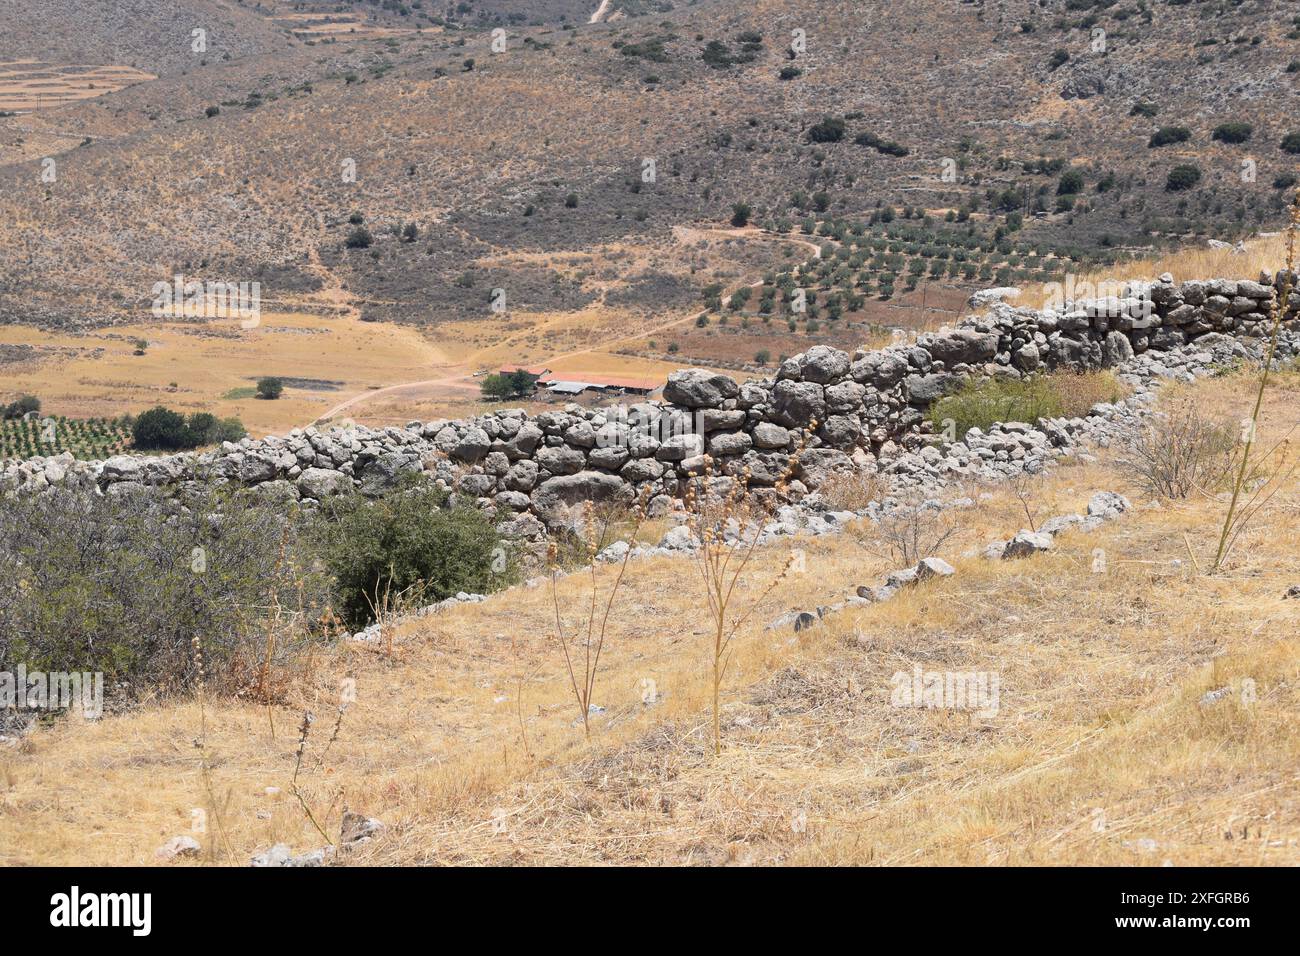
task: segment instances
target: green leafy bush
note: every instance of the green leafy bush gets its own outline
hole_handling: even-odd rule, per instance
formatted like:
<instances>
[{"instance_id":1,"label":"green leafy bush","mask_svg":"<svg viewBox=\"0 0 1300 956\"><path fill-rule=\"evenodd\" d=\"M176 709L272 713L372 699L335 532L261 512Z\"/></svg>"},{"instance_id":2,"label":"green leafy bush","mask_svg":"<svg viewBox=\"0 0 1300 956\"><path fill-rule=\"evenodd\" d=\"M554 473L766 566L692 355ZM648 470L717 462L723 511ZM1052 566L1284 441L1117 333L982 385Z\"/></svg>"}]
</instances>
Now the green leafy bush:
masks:
<instances>
[{"instance_id":1,"label":"green leafy bush","mask_svg":"<svg viewBox=\"0 0 1300 956\"><path fill-rule=\"evenodd\" d=\"M507 399L532 395L538 377L524 370L520 369L506 374L492 374L485 377L480 384L481 392L485 398Z\"/></svg>"},{"instance_id":2,"label":"green leafy bush","mask_svg":"<svg viewBox=\"0 0 1300 956\"><path fill-rule=\"evenodd\" d=\"M39 398L29 395L25 395L3 407L3 419L8 420L19 419L29 413L39 412L41 408L41 402Z\"/></svg>"},{"instance_id":3,"label":"green leafy bush","mask_svg":"<svg viewBox=\"0 0 1300 956\"><path fill-rule=\"evenodd\" d=\"M208 685L239 691L264 662L268 609L276 604L295 616L298 626L281 634L272 654L273 663L285 663L307 644L328 638L319 620L328 600L327 579L300 555L300 528L293 516L255 504L248 492L233 494L208 487L186 495L184 510L151 489L107 496L72 490L45 496L11 494L0 499L0 565L10 570L0 576L0 671L24 662L30 670L103 671L107 688L121 681L167 687L187 686L195 677L192 640L201 643Z\"/></svg>"},{"instance_id":4,"label":"green leafy bush","mask_svg":"<svg viewBox=\"0 0 1300 956\"><path fill-rule=\"evenodd\" d=\"M258 397L268 400L278 399L281 395L284 387L282 379L275 377L267 377L259 379L256 386Z\"/></svg>"},{"instance_id":5,"label":"green leafy bush","mask_svg":"<svg viewBox=\"0 0 1300 956\"><path fill-rule=\"evenodd\" d=\"M238 418L219 419L207 412L192 413L188 418L162 405L141 414L132 425L133 444L136 449L172 451L191 449L224 441L237 441L247 434Z\"/></svg>"},{"instance_id":6,"label":"green leafy bush","mask_svg":"<svg viewBox=\"0 0 1300 956\"><path fill-rule=\"evenodd\" d=\"M1191 137L1191 132L1188 128L1180 126L1167 126L1159 129L1151 136L1148 145L1151 149L1188 141Z\"/></svg>"},{"instance_id":7,"label":"green leafy bush","mask_svg":"<svg viewBox=\"0 0 1300 956\"><path fill-rule=\"evenodd\" d=\"M1109 371L1082 373L1062 371L1048 375L1038 375L1025 379L989 379L968 381L958 391L935 402L930 409L930 419L936 432L943 432L949 420L955 424L955 433L959 439L973 428L987 429L995 423L1016 421L1032 424L1042 418L1083 416L1094 405L1101 402L1113 403L1124 397L1126 390Z\"/></svg>"},{"instance_id":8,"label":"green leafy bush","mask_svg":"<svg viewBox=\"0 0 1300 956\"><path fill-rule=\"evenodd\" d=\"M450 502L446 493L426 483L415 483L382 499L372 500L356 495L339 498L322 507L314 534L334 581L339 613L350 626L361 627L375 619L376 612L394 604L432 603L460 592L484 593L507 584L515 571L502 538L484 513L471 505Z\"/></svg>"},{"instance_id":9,"label":"green leafy bush","mask_svg":"<svg viewBox=\"0 0 1300 956\"><path fill-rule=\"evenodd\" d=\"M1201 180L1201 171L1196 165L1188 164L1182 164L1172 168L1167 176L1166 189L1170 191L1180 191L1192 188Z\"/></svg>"},{"instance_id":10,"label":"green leafy bush","mask_svg":"<svg viewBox=\"0 0 1300 956\"><path fill-rule=\"evenodd\" d=\"M1212 140L1233 144L1238 144L1246 142L1250 139L1253 133L1253 128L1251 124L1243 122L1230 122L1218 125L1212 132Z\"/></svg>"},{"instance_id":11,"label":"green leafy bush","mask_svg":"<svg viewBox=\"0 0 1300 956\"><path fill-rule=\"evenodd\" d=\"M845 121L840 118L827 116L809 129L807 135L810 143L832 143L841 141L845 134Z\"/></svg>"}]
</instances>

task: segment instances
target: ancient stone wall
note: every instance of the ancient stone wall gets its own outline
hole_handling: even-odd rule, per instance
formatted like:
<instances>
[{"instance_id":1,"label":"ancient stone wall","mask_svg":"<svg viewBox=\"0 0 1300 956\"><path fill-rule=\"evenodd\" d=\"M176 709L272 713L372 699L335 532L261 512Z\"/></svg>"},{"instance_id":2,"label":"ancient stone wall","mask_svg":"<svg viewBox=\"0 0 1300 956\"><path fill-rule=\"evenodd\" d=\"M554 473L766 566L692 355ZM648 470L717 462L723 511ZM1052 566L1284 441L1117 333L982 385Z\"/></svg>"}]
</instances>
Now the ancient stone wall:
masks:
<instances>
[{"instance_id":1,"label":"ancient stone wall","mask_svg":"<svg viewBox=\"0 0 1300 956\"><path fill-rule=\"evenodd\" d=\"M629 501L644 495L655 512L666 510L709 462L710 481L723 484L744 473L753 494L775 496L784 476L781 493L796 499L837 470L867 467L921 441L929 404L973 376L1019 377L1063 367L1096 368L1121 364L1139 353L1177 350L1210 332L1260 339L1268 334L1270 309L1282 278L1174 282L1167 275L1153 283L1132 284L1118 297L1063 303L1061 310L1013 308L1000 302L951 329L877 351L849 353L818 345L783 362L774 379L739 384L728 376L697 369L673 372L661 401L588 410L574 405L532 416L519 409L504 409L475 419L418 423L376 430L363 427L297 429L285 436L229 443L214 452L157 457L120 456L101 462L76 462L69 456L6 462L0 470L0 483L37 491L53 486L83 485L113 495L152 485L182 490L188 481L228 481L250 486L269 499L314 501L355 488L368 495L382 495L409 473L421 472L502 514L507 534L530 537L564 520L568 508L586 501ZM1300 326L1300 296L1293 296L1286 327Z\"/></svg>"}]
</instances>

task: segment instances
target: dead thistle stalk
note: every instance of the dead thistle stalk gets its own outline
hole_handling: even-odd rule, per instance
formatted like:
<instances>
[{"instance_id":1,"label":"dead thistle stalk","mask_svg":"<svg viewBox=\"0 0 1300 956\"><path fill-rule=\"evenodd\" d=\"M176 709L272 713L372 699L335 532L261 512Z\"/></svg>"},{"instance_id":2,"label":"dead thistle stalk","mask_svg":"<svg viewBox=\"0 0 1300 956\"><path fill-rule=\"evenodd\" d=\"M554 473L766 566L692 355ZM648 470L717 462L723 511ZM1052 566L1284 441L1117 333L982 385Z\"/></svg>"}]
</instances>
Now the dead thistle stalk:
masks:
<instances>
[{"instance_id":1,"label":"dead thistle stalk","mask_svg":"<svg viewBox=\"0 0 1300 956\"><path fill-rule=\"evenodd\" d=\"M1245 428L1245 442L1228 509L1221 532L1211 572L1219 571L1232 539L1240 532L1240 527L1234 534L1234 524L1242 488L1245 481L1251 452L1254 444L1261 407L1276 351L1283 318L1289 306L1290 296L1295 277L1295 240L1297 230L1300 226L1300 189L1297 189L1292 201L1286 244L1285 274L1273 306L1273 319L1269 347L1266 354L1251 416Z\"/></svg>"},{"instance_id":2,"label":"dead thistle stalk","mask_svg":"<svg viewBox=\"0 0 1300 956\"><path fill-rule=\"evenodd\" d=\"M574 697L581 714L585 737L590 738L590 711L602 652L612 606L623 581L635 539L645 518L647 496L643 495L633 510L633 525L626 538L629 546L620 563L618 572L605 600L603 613L599 613L599 590L597 570L597 554L611 522L609 518L605 520L598 536L591 503L587 502L584 510L585 556L589 574L590 600L588 604L582 665L582 678L580 683L569 647L570 639L566 634L560 610L557 586L558 574L558 548L553 540L548 546L548 562L551 572L551 589L557 639L562 649Z\"/></svg>"},{"instance_id":3,"label":"dead thistle stalk","mask_svg":"<svg viewBox=\"0 0 1300 956\"><path fill-rule=\"evenodd\" d=\"M734 481L724 497L718 502L711 501L696 488L702 481L706 486L712 477L713 459L705 455L703 474L692 479L685 494L690 526L700 545L694 556L707 599L712 629L711 666L712 722L715 757L721 753L720 691L731 660L730 649L737 632L763 600L789 573L795 559L793 553L779 573L773 578L743 614L729 622L736 586L754 554L762 531L762 520L751 521L748 532L740 517L751 474L747 467ZM800 446L790 458L786 470L774 487L778 495L783 498L787 483L796 470L801 453L817 423L811 420Z\"/></svg>"}]
</instances>

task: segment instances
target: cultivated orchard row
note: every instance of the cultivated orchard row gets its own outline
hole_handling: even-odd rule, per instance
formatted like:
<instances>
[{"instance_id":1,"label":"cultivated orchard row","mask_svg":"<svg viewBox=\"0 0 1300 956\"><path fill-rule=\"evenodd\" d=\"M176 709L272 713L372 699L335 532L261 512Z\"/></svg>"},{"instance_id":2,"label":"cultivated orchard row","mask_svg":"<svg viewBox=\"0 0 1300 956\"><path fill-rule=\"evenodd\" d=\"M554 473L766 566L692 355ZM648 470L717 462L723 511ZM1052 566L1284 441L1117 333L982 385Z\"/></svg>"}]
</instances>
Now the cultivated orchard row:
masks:
<instances>
[{"instance_id":1,"label":"cultivated orchard row","mask_svg":"<svg viewBox=\"0 0 1300 956\"><path fill-rule=\"evenodd\" d=\"M0 459L18 458L23 459L38 456L54 456L67 452L79 459L88 460L104 459L122 451L130 441L131 433L130 427L121 421L100 418L72 419L61 416L0 421Z\"/></svg>"}]
</instances>

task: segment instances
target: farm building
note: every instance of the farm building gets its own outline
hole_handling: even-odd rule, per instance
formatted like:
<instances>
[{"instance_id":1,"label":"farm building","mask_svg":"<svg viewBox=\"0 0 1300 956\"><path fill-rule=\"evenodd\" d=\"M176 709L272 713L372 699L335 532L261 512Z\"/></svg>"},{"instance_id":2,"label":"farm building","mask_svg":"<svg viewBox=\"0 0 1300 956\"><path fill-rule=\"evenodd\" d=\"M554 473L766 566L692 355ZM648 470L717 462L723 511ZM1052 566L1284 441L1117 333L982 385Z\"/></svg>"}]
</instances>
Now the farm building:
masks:
<instances>
[{"instance_id":1,"label":"farm building","mask_svg":"<svg viewBox=\"0 0 1300 956\"><path fill-rule=\"evenodd\" d=\"M549 393L560 395L577 395L589 391L614 394L648 395L662 387L663 383L653 379L628 377L586 376L579 380L560 380L548 374L539 379L539 386L544 387Z\"/></svg>"}]
</instances>

